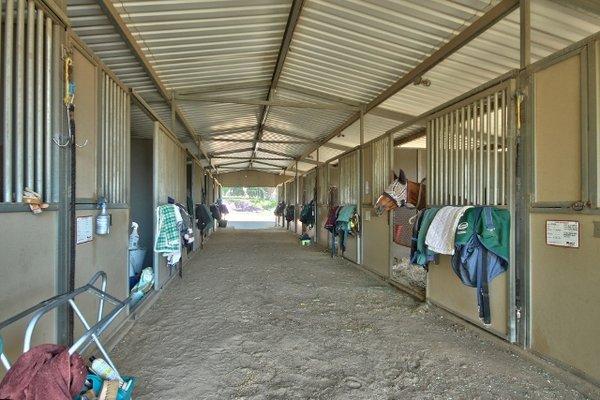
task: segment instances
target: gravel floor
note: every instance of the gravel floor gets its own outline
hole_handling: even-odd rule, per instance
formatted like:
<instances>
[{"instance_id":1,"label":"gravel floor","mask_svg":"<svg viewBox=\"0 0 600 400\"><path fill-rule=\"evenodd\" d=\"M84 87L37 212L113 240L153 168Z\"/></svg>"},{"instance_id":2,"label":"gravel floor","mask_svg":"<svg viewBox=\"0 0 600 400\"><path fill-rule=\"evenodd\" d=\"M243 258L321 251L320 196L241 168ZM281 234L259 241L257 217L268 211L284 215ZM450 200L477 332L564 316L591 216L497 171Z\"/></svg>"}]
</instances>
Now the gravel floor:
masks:
<instances>
[{"instance_id":1,"label":"gravel floor","mask_svg":"<svg viewBox=\"0 0 600 400\"><path fill-rule=\"evenodd\" d=\"M475 332L449 320L435 310L413 300L343 260L332 260L317 249L298 246L294 235L281 231L249 231L221 230L211 237L204 250L185 268L184 279L173 282L152 307L137 323L113 352L122 372L139 377L135 399L479 399L584 399L582 395L533 364Z\"/></svg>"}]
</instances>

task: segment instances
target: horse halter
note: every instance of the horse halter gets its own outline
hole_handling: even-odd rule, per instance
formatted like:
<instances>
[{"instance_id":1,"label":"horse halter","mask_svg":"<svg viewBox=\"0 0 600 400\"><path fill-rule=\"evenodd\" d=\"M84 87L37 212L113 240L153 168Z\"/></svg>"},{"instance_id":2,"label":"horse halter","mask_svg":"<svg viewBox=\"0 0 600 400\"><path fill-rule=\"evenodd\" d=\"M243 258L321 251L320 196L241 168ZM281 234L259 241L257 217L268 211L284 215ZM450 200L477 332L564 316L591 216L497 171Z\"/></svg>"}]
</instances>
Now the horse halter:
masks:
<instances>
[{"instance_id":1,"label":"horse halter","mask_svg":"<svg viewBox=\"0 0 600 400\"><path fill-rule=\"evenodd\" d=\"M383 192L375 204L375 212L377 216L382 215L385 211L389 211L405 205L407 198L407 186L408 182L405 174L403 170L399 170L398 176L394 172L394 180Z\"/></svg>"}]
</instances>

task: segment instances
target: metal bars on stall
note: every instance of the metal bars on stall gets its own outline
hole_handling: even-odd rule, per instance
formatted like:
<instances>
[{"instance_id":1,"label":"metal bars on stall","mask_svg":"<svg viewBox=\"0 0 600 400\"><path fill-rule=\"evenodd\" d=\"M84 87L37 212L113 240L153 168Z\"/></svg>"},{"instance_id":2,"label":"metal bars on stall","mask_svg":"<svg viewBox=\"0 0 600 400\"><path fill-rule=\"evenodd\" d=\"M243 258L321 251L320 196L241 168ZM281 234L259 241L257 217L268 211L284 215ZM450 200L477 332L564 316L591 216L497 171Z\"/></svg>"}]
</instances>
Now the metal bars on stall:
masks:
<instances>
[{"instance_id":1,"label":"metal bars on stall","mask_svg":"<svg viewBox=\"0 0 600 400\"><path fill-rule=\"evenodd\" d=\"M389 175L392 168L391 166L390 151L391 145L389 136L387 135L372 142L372 172L373 172L371 193L372 195L372 204L376 203L379 196L385 189L389 183Z\"/></svg>"},{"instance_id":2,"label":"metal bars on stall","mask_svg":"<svg viewBox=\"0 0 600 400\"><path fill-rule=\"evenodd\" d=\"M339 199L340 205L350 205L352 204L357 205L359 201L359 181L358 176L360 168L359 161L359 152L356 150L344 156L339 159L340 174L339 195Z\"/></svg>"},{"instance_id":3,"label":"metal bars on stall","mask_svg":"<svg viewBox=\"0 0 600 400\"><path fill-rule=\"evenodd\" d=\"M509 151L508 132L509 88L508 84L502 83L431 116L427 122L428 160L430 188L428 192L428 204L433 205L485 205L506 206L509 202L508 180L507 175Z\"/></svg>"},{"instance_id":4,"label":"metal bars on stall","mask_svg":"<svg viewBox=\"0 0 600 400\"><path fill-rule=\"evenodd\" d=\"M108 203L117 204L126 204L129 200L129 169L128 156L130 149L129 127L130 123L130 101L129 94L105 72L103 72L102 86L101 127L101 174L100 178L101 186L100 192L105 198Z\"/></svg>"},{"instance_id":5,"label":"metal bars on stall","mask_svg":"<svg viewBox=\"0 0 600 400\"><path fill-rule=\"evenodd\" d=\"M321 166L317 167L318 172L318 192L317 205L329 205L329 188L328 184L329 180L328 172L330 167L326 164Z\"/></svg>"},{"instance_id":6,"label":"metal bars on stall","mask_svg":"<svg viewBox=\"0 0 600 400\"><path fill-rule=\"evenodd\" d=\"M52 171L55 161L52 156L53 125L52 121L54 97L52 79L56 61L53 57L53 27L57 24L35 0L7 0L0 3L0 15L2 19L3 32L1 36L2 60L1 64L3 93L2 123L2 192L0 203L10 203L21 202L25 186L37 192L46 202L56 201L56 193L53 194Z\"/></svg>"}]
</instances>

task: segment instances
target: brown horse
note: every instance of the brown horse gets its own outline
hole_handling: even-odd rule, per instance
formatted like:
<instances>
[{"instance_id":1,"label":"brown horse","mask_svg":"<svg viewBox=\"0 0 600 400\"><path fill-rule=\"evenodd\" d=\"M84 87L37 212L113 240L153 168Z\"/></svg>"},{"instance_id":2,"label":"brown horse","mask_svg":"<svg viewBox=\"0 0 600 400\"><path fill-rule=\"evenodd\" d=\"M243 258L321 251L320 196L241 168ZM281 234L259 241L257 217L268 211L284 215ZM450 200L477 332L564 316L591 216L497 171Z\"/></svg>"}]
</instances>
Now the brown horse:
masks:
<instances>
[{"instance_id":1,"label":"brown horse","mask_svg":"<svg viewBox=\"0 0 600 400\"><path fill-rule=\"evenodd\" d=\"M390 211L396 208L407 206L414 208L421 209L425 207L425 179L420 183L407 180L404 170L399 170L398 174L394 173L394 181L386 188L377 201L375 205L375 211L377 215L381 215L386 211Z\"/></svg>"}]
</instances>

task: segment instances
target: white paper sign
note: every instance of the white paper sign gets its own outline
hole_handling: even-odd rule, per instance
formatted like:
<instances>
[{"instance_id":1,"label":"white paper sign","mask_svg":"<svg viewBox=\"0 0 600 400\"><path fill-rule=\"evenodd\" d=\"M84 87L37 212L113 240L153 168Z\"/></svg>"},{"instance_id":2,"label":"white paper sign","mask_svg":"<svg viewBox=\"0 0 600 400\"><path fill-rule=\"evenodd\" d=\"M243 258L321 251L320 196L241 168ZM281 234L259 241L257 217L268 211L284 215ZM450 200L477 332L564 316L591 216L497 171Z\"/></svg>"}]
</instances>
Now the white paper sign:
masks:
<instances>
[{"instance_id":1,"label":"white paper sign","mask_svg":"<svg viewBox=\"0 0 600 400\"><path fill-rule=\"evenodd\" d=\"M89 242L93 240L93 216L83 216L81 217L77 217L76 230L76 244L80 244Z\"/></svg>"},{"instance_id":2,"label":"white paper sign","mask_svg":"<svg viewBox=\"0 0 600 400\"><path fill-rule=\"evenodd\" d=\"M548 245L574 248L579 248L579 223L578 221L546 220L546 242Z\"/></svg>"}]
</instances>

